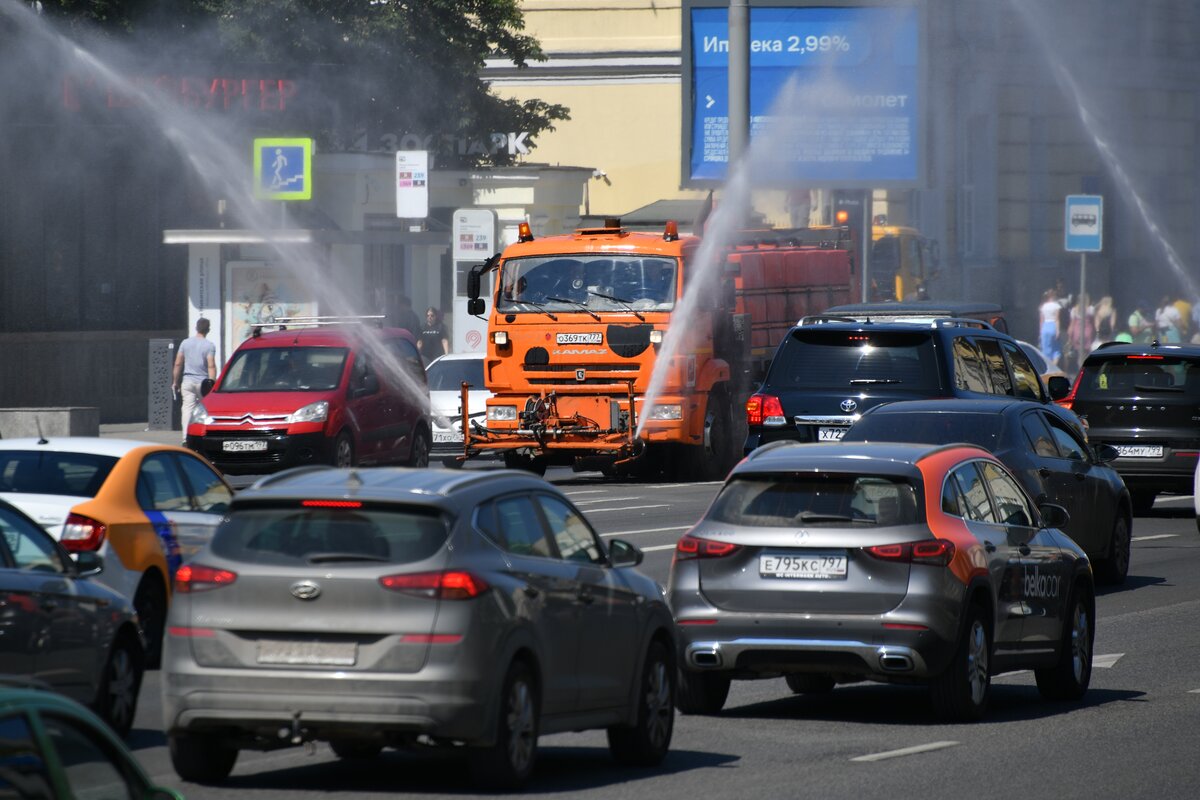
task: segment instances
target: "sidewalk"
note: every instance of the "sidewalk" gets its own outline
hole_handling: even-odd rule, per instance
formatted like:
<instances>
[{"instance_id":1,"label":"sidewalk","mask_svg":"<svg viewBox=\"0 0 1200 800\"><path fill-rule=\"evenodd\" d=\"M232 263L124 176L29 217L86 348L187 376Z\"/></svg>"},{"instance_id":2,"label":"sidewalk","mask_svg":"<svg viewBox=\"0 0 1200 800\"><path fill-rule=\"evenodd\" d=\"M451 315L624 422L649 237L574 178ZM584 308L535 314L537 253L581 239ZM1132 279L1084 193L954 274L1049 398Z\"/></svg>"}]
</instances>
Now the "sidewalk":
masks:
<instances>
[{"instance_id":1,"label":"sidewalk","mask_svg":"<svg viewBox=\"0 0 1200 800\"><path fill-rule=\"evenodd\" d=\"M182 432L178 430L147 430L147 422L136 423L101 424L99 435L104 438L115 438L130 439L163 444L179 445L183 440Z\"/></svg>"}]
</instances>

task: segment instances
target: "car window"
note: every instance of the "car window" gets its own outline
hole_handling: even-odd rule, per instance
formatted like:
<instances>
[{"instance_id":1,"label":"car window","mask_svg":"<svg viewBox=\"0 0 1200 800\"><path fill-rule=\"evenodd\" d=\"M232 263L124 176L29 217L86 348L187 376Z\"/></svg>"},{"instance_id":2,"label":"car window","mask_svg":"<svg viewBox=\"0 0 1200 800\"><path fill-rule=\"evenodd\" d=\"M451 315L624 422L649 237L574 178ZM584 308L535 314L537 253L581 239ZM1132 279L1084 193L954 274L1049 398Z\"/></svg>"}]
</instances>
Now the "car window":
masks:
<instances>
[{"instance_id":1,"label":"car window","mask_svg":"<svg viewBox=\"0 0 1200 800\"><path fill-rule=\"evenodd\" d=\"M994 339L979 336L974 340L984 359L995 394L1013 395L1012 381L1009 376L1007 366L998 341Z\"/></svg>"},{"instance_id":2,"label":"car window","mask_svg":"<svg viewBox=\"0 0 1200 800\"><path fill-rule=\"evenodd\" d=\"M1030 363L1038 373L1043 373L1047 371L1047 364L1038 351L1023 343L1019 345L1022 353L1028 358ZM1006 343L1005 344L1006 351L1011 346Z\"/></svg>"},{"instance_id":3,"label":"car window","mask_svg":"<svg viewBox=\"0 0 1200 800\"><path fill-rule=\"evenodd\" d=\"M12 566L18 569L59 574L67 569L60 552L51 539L45 532L9 509L0 508L0 527L6 547L12 559Z\"/></svg>"},{"instance_id":4,"label":"car window","mask_svg":"<svg viewBox=\"0 0 1200 800\"><path fill-rule=\"evenodd\" d=\"M112 456L48 451L0 450L0 491L9 492L48 494L84 497L94 497L119 459Z\"/></svg>"},{"instance_id":5,"label":"car window","mask_svg":"<svg viewBox=\"0 0 1200 800\"><path fill-rule=\"evenodd\" d=\"M185 486L172 458L166 453L156 453L148 456L144 459L139 471L137 495L140 506L144 509L164 512L193 510L190 494Z\"/></svg>"},{"instance_id":6,"label":"car window","mask_svg":"<svg viewBox=\"0 0 1200 800\"><path fill-rule=\"evenodd\" d=\"M51 714L42 714L42 721L49 743L53 747L63 771L63 776L71 791L71 796L77 800L141 800L142 789L129 773L127 766L117 762L113 750L74 720Z\"/></svg>"},{"instance_id":7,"label":"car window","mask_svg":"<svg viewBox=\"0 0 1200 800\"><path fill-rule=\"evenodd\" d=\"M950 475L956 483L961 494L960 501L960 508L965 512L964 516L974 521L995 523L999 521L993 509L983 480L978 471L974 461L957 467Z\"/></svg>"},{"instance_id":8,"label":"car window","mask_svg":"<svg viewBox=\"0 0 1200 800\"><path fill-rule=\"evenodd\" d=\"M843 390L855 386L876 384L892 384L921 392L939 391L941 387L933 343L929 332L893 331L867 334L835 330L822 330L819 325L795 328L783 341L773 360L766 384L778 388Z\"/></svg>"},{"instance_id":9,"label":"car window","mask_svg":"<svg viewBox=\"0 0 1200 800\"><path fill-rule=\"evenodd\" d=\"M966 413L957 411L888 412L885 406L863 416L848 429L842 441L851 442L910 442L936 444L963 442L977 445L989 450L995 450L999 444L1003 428L1003 419L997 414Z\"/></svg>"},{"instance_id":10,"label":"car window","mask_svg":"<svg viewBox=\"0 0 1200 800\"><path fill-rule=\"evenodd\" d=\"M944 513L959 517L964 516L963 502L956 482L952 478L947 477L943 484L941 502L941 508Z\"/></svg>"},{"instance_id":11,"label":"car window","mask_svg":"<svg viewBox=\"0 0 1200 800\"><path fill-rule=\"evenodd\" d=\"M1181 396L1193 401L1200 399L1200 361L1181 356L1149 354L1131 354L1089 358L1085 362L1076 389L1076 397L1099 400L1136 395L1152 395Z\"/></svg>"},{"instance_id":12,"label":"car window","mask_svg":"<svg viewBox=\"0 0 1200 800\"><path fill-rule=\"evenodd\" d=\"M1048 425L1057 445L1061 456L1069 459L1087 461L1086 446L1074 436L1061 421L1050 415L1045 415L1044 419Z\"/></svg>"},{"instance_id":13,"label":"car window","mask_svg":"<svg viewBox=\"0 0 1200 800\"><path fill-rule=\"evenodd\" d=\"M1030 362L1023 349L1019 349L1010 342L1001 341L1001 347L1007 355L1015 383L1013 394L1018 397L1035 400L1042 400L1040 375L1043 370L1036 369Z\"/></svg>"},{"instance_id":14,"label":"car window","mask_svg":"<svg viewBox=\"0 0 1200 800\"><path fill-rule=\"evenodd\" d=\"M506 549L513 554L547 557L553 557L553 552L531 498L527 496L516 496L502 499L496 502L497 522Z\"/></svg>"},{"instance_id":15,"label":"car window","mask_svg":"<svg viewBox=\"0 0 1200 800\"><path fill-rule=\"evenodd\" d=\"M996 504L999 517L1003 524L1016 526L1031 527L1033 523L1033 517L1026 498L1016 482L996 464L989 462L981 462L980 467L986 479Z\"/></svg>"},{"instance_id":16,"label":"car window","mask_svg":"<svg viewBox=\"0 0 1200 800\"><path fill-rule=\"evenodd\" d=\"M858 475L835 473L830 474L783 473L772 475L749 475L735 477L722 488L708 514L709 519L732 524L759 527L791 527L801 523L810 526L853 524L867 526L902 525L919 521L917 494L911 485L902 479L889 476Z\"/></svg>"},{"instance_id":17,"label":"car window","mask_svg":"<svg viewBox=\"0 0 1200 800\"><path fill-rule=\"evenodd\" d=\"M11 714L0 718L0 798L50 798L54 796L54 791L45 759L34 737L27 717L23 714Z\"/></svg>"},{"instance_id":18,"label":"car window","mask_svg":"<svg viewBox=\"0 0 1200 800\"><path fill-rule=\"evenodd\" d=\"M564 559L589 563L604 563L606 558L593 531L576 511L559 499L548 495L538 494L536 499L544 514L560 555Z\"/></svg>"},{"instance_id":19,"label":"car window","mask_svg":"<svg viewBox=\"0 0 1200 800\"><path fill-rule=\"evenodd\" d=\"M435 509L391 505L375 508L352 501L307 500L307 506L245 507L234 509L215 531L211 546L216 555L236 560L279 565L368 561L396 564L414 563L432 557L443 545L448 535L447 523Z\"/></svg>"},{"instance_id":20,"label":"car window","mask_svg":"<svg viewBox=\"0 0 1200 800\"><path fill-rule=\"evenodd\" d=\"M402 369L419 384L424 385L427 380L423 361L415 346L406 339L395 338L387 340L386 347L392 356L397 359L398 366Z\"/></svg>"},{"instance_id":21,"label":"car window","mask_svg":"<svg viewBox=\"0 0 1200 800\"><path fill-rule=\"evenodd\" d=\"M963 390L986 393L992 393L993 389L987 374L987 369L982 357L970 340L965 337L955 337L953 345L954 374L956 387Z\"/></svg>"},{"instance_id":22,"label":"car window","mask_svg":"<svg viewBox=\"0 0 1200 800\"><path fill-rule=\"evenodd\" d=\"M1045 421L1041 415L1035 412L1028 412L1021 417L1022 427L1032 449L1039 456L1057 458L1061 456L1055 443L1054 439L1046 425Z\"/></svg>"},{"instance_id":23,"label":"car window","mask_svg":"<svg viewBox=\"0 0 1200 800\"><path fill-rule=\"evenodd\" d=\"M468 383L472 388L479 389L484 388L483 369L483 359L447 359L443 358L431 363L426 371L428 382L428 386L431 391L460 391L462 382Z\"/></svg>"},{"instance_id":24,"label":"car window","mask_svg":"<svg viewBox=\"0 0 1200 800\"><path fill-rule=\"evenodd\" d=\"M208 513L223 513L227 510L232 499L232 492L216 472L196 457L180 454L176 456L195 499L195 510Z\"/></svg>"},{"instance_id":25,"label":"car window","mask_svg":"<svg viewBox=\"0 0 1200 800\"><path fill-rule=\"evenodd\" d=\"M221 382L220 392L297 391L325 392L335 389L340 385L348 349L336 347L316 347L282 346L278 347L256 347L241 349L235 352Z\"/></svg>"}]
</instances>

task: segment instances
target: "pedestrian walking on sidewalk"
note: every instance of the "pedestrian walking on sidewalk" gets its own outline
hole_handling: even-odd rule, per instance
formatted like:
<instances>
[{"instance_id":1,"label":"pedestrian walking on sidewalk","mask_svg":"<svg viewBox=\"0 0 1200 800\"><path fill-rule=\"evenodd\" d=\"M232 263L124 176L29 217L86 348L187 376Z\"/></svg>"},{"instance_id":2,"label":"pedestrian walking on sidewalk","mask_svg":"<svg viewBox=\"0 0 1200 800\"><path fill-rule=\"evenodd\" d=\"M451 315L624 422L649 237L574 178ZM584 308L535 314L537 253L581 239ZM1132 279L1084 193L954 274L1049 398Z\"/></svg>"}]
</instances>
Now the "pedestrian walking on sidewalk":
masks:
<instances>
[{"instance_id":1,"label":"pedestrian walking on sidewalk","mask_svg":"<svg viewBox=\"0 0 1200 800\"><path fill-rule=\"evenodd\" d=\"M176 395L182 397L181 422L183 430L183 444L186 445L187 428L193 411L201 398L201 385L206 378L215 380L216 374L215 356L216 350L215 345L206 339L210 329L210 321L202 316L197 321L194 335L182 341L178 349L173 372L173 390Z\"/></svg>"}]
</instances>

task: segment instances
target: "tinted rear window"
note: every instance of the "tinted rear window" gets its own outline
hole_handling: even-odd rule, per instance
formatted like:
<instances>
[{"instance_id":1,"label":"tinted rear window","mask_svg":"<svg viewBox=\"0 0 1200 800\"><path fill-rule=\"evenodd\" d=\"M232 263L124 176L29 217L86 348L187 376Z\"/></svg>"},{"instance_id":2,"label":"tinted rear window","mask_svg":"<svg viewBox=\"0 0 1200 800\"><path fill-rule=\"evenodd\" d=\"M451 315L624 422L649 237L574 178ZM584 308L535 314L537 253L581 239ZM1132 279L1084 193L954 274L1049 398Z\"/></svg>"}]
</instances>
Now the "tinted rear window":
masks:
<instances>
[{"instance_id":1,"label":"tinted rear window","mask_svg":"<svg viewBox=\"0 0 1200 800\"><path fill-rule=\"evenodd\" d=\"M870 413L854 423L844 436L843 441L911 442L915 443L944 444L963 442L974 444L993 451L999 442L1002 426L1002 418L997 414L988 414L953 412L904 412L900 413Z\"/></svg>"},{"instance_id":2,"label":"tinted rear window","mask_svg":"<svg viewBox=\"0 0 1200 800\"><path fill-rule=\"evenodd\" d=\"M466 382L474 388L483 388L483 363L481 359L443 359L429 366L426 372L427 376L428 387L431 391L446 390L460 390L462 383Z\"/></svg>"},{"instance_id":3,"label":"tinted rear window","mask_svg":"<svg viewBox=\"0 0 1200 800\"><path fill-rule=\"evenodd\" d=\"M908 524L919 521L917 495L912 486L902 479L886 476L799 473L795 474L759 475L734 478L721 490L707 516L716 521L745 526L772 527L838 525L879 526Z\"/></svg>"},{"instance_id":4,"label":"tinted rear window","mask_svg":"<svg viewBox=\"0 0 1200 800\"><path fill-rule=\"evenodd\" d=\"M280 391L328 391L338 388L348 351L344 348L322 347L272 347L243 349L235 353L221 384L220 392Z\"/></svg>"},{"instance_id":5,"label":"tinted rear window","mask_svg":"<svg viewBox=\"0 0 1200 800\"><path fill-rule=\"evenodd\" d=\"M1085 363L1076 395L1098 400L1108 397L1124 397L1149 394L1177 395L1181 394L1190 397L1200 397L1200 360L1177 356L1141 356L1133 355L1090 359Z\"/></svg>"},{"instance_id":6,"label":"tinted rear window","mask_svg":"<svg viewBox=\"0 0 1200 800\"><path fill-rule=\"evenodd\" d=\"M931 337L927 332L893 332L867 333L801 328L789 333L772 364L766 384L780 388L804 388L844 390L849 387L879 384L894 385L905 390L938 391L940 387L935 353Z\"/></svg>"},{"instance_id":7,"label":"tinted rear window","mask_svg":"<svg viewBox=\"0 0 1200 800\"><path fill-rule=\"evenodd\" d=\"M444 543L448 534L448 524L439 514L422 509L386 508L291 508L245 508L236 510L217 528L211 547L216 555L238 561L278 565L357 563L377 561L381 563L402 564L420 561L432 556Z\"/></svg>"},{"instance_id":8,"label":"tinted rear window","mask_svg":"<svg viewBox=\"0 0 1200 800\"><path fill-rule=\"evenodd\" d=\"M0 491L90 497L94 497L118 460L117 457L91 454L38 451L9 450L0 452Z\"/></svg>"}]
</instances>

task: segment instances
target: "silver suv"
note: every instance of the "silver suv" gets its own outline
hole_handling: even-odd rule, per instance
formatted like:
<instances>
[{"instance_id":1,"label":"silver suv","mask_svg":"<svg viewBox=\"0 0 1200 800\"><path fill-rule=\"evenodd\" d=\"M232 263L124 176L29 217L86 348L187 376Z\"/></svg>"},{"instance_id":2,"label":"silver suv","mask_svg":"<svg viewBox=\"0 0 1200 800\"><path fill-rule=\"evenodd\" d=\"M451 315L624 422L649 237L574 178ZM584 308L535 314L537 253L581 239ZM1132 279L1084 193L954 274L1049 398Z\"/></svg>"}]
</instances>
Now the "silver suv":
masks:
<instances>
[{"instance_id":1,"label":"silver suv","mask_svg":"<svg viewBox=\"0 0 1200 800\"><path fill-rule=\"evenodd\" d=\"M673 727L675 633L660 586L635 570L642 552L620 539L605 543L557 488L526 473L402 469L344 470L307 466L268 477L238 495L210 544L178 572L163 666L165 724L174 768L185 780L213 783L228 777L240 749L270 749L322 739L342 758L370 758L386 748L429 742L467 745L475 777L492 786L513 787L525 780L533 768L539 734L606 728L612 754L623 763L657 765L667 752Z\"/></svg>"}]
</instances>

